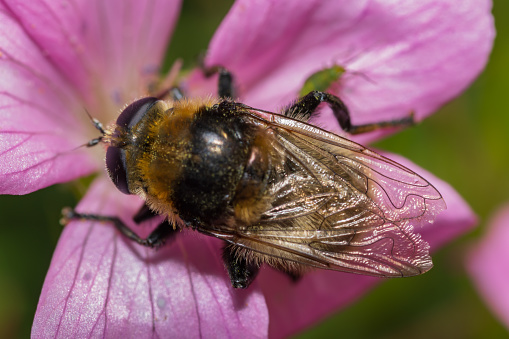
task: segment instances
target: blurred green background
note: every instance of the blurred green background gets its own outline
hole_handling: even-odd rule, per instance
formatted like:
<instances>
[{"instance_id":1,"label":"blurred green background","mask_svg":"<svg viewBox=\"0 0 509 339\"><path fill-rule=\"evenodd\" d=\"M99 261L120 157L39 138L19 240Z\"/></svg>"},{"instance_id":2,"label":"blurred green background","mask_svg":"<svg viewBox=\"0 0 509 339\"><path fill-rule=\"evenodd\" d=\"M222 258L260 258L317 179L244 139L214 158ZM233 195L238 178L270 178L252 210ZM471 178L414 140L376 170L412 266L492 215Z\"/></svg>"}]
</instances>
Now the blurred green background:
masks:
<instances>
[{"instance_id":1,"label":"blurred green background","mask_svg":"<svg viewBox=\"0 0 509 339\"><path fill-rule=\"evenodd\" d=\"M494 0L494 9L497 31L495 46L486 70L463 95L442 108L439 112L417 126L374 145L379 148L401 154L448 182L467 200L481 219L478 228L447 246L434 256L435 268L426 274L417 278L389 280L346 309L301 334L299 338L330 337L361 338L492 338L509 337L509 333L493 316L478 295L464 268L464 252L485 233L486 222L495 209L509 200L509 112L506 100L509 87L509 2L505 0ZM2 220L0 231L0 338L29 338L32 320L46 273L61 230L58 222L62 206L76 206L78 199L76 185L66 184L48 188L26 196L0 196L0 213ZM185 66L192 66L201 52L205 51L212 35L231 5L232 1L193 0L184 2L182 12L167 59L166 67L178 57L185 59Z\"/></svg>"}]
</instances>

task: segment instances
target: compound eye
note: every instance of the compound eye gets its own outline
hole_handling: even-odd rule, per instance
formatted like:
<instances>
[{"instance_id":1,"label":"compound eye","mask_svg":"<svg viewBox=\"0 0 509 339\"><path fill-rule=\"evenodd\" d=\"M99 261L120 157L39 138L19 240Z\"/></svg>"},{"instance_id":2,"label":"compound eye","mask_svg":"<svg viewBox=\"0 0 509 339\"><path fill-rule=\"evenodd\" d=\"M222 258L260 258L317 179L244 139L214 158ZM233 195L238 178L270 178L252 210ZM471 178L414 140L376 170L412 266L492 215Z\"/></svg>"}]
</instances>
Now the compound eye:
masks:
<instances>
[{"instance_id":1,"label":"compound eye","mask_svg":"<svg viewBox=\"0 0 509 339\"><path fill-rule=\"evenodd\" d=\"M150 109L158 100L157 98L153 97L147 97L136 101L127 106L121 113L117 119L116 124L125 128L130 129L139 122Z\"/></svg>"},{"instance_id":2,"label":"compound eye","mask_svg":"<svg viewBox=\"0 0 509 339\"><path fill-rule=\"evenodd\" d=\"M129 190L125 150L119 147L111 146L107 149L106 158L106 165L110 178L118 189L125 194L132 194ZM136 101L127 106L121 113L117 119L116 124L119 126L129 130L138 123L158 100L157 98L151 97L147 97Z\"/></svg>"},{"instance_id":3,"label":"compound eye","mask_svg":"<svg viewBox=\"0 0 509 339\"><path fill-rule=\"evenodd\" d=\"M115 185L122 193L127 194L131 194L128 187L128 181L126 167L126 159L124 150L113 146L111 146L107 149L106 158L106 166L110 177L112 181Z\"/></svg>"}]
</instances>

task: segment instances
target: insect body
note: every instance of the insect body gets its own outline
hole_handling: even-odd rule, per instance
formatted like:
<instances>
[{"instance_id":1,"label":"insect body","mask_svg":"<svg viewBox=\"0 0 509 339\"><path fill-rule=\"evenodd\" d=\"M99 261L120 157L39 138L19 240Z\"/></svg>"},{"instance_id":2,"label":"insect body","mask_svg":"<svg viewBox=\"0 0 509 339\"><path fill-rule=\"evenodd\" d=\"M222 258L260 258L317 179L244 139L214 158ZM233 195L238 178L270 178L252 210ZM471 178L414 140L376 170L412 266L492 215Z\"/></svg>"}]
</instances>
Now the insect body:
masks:
<instances>
[{"instance_id":1,"label":"insect body","mask_svg":"<svg viewBox=\"0 0 509 339\"><path fill-rule=\"evenodd\" d=\"M98 139L108 145L106 160L110 177L119 190L127 194L136 194L144 198L146 205L134 219L140 221L157 213L168 217L147 239L141 239L117 218L67 212L69 217L111 221L125 235L143 245L157 247L178 228L189 227L226 241L223 258L234 287L245 288L251 283L261 264L267 264L296 276L311 267L388 277L417 275L432 268L428 245L414 230L414 226L429 222L445 207L441 195L431 184L410 170L358 144L306 123L323 101L329 105L343 128L354 132L407 123L408 119L388 123L357 126L351 125L347 108L338 98L330 94L313 91L277 114L255 109L227 98L196 100L163 101L156 98L144 98L133 103L122 112L116 123ZM224 88L220 91L225 97L232 92Z\"/></svg>"}]
</instances>

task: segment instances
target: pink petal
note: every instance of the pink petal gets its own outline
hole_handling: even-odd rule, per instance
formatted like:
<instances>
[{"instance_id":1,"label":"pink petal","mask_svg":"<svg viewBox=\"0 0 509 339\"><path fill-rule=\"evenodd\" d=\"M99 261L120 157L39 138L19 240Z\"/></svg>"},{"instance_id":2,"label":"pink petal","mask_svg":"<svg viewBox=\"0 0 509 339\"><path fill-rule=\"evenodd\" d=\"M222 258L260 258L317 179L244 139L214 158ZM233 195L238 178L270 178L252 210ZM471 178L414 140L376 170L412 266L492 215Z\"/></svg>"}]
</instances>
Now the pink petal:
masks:
<instances>
[{"instance_id":1,"label":"pink petal","mask_svg":"<svg viewBox=\"0 0 509 339\"><path fill-rule=\"evenodd\" d=\"M108 337L113 338L130 337L134 338L159 337L263 337L267 336L268 314L263 295L255 284L247 291L233 291L221 260L220 241L191 232L183 232L177 235L177 239L156 252L133 243L122 236L109 223L73 222L64 228L42 291L31 335L38 338L57 337ZM120 215L127 222L141 202L135 197L124 196L104 180L99 180L92 188L80 204L77 210L95 213ZM127 223L142 236L149 234L150 228L137 226Z\"/></svg>"},{"instance_id":2,"label":"pink petal","mask_svg":"<svg viewBox=\"0 0 509 339\"><path fill-rule=\"evenodd\" d=\"M67 181L89 173L98 167L86 153L71 150L86 141L85 130L80 127L78 119L71 113L77 111L78 100L75 92L71 89L61 75L46 58L44 54L14 18L0 9L0 114L2 118L0 131L0 194L24 194L55 183ZM83 107L78 107L83 115Z\"/></svg>"},{"instance_id":3,"label":"pink petal","mask_svg":"<svg viewBox=\"0 0 509 339\"><path fill-rule=\"evenodd\" d=\"M468 256L467 266L471 276L476 284L478 290L487 303L502 322L509 328L509 289L507 284L509 277L509 205L501 207L491 220L488 232L473 249Z\"/></svg>"},{"instance_id":4,"label":"pink petal","mask_svg":"<svg viewBox=\"0 0 509 339\"><path fill-rule=\"evenodd\" d=\"M329 90L342 97L353 114L353 122L358 124L383 121L407 116L413 111L420 120L457 95L480 73L487 61L494 39L494 28L490 0L447 1L433 0L407 2L403 0L355 1L255 1L242 0L236 2L212 39L206 60L206 65L223 65L236 75L243 103L273 111L295 99L305 80L314 72L337 64L346 67L347 73ZM189 85L193 90L207 92L214 88L212 80L203 83L198 74L194 74ZM330 115L325 115L319 124L330 127ZM368 136L356 140L368 141ZM334 120L332 126L338 126Z\"/></svg>"},{"instance_id":5,"label":"pink petal","mask_svg":"<svg viewBox=\"0 0 509 339\"><path fill-rule=\"evenodd\" d=\"M265 295L270 316L269 327L269 337L274 338L283 338L296 333L324 318L328 315L345 307L364 295L368 290L378 283L383 282L385 279L321 270L314 271L305 275L295 284L287 277L277 272L267 269L260 274L259 282ZM425 240L429 242L432 250L436 250L445 243L466 232L474 226L477 220L475 216L465 201L446 183L402 157L394 154L384 154L384 155L417 172L430 182L439 190L447 204L448 209L437 216L435 223L426 225L420 232ZM412 284L412 279L408 278L407 283Z\"/></svg>"},{"instance_id":6,"label":"pink petal","mask_svg":"<svg viewBox=\"0 0 509 339\"><path fill-rule=\"evenodd\" d=\"M162 0L150 1L120 0L108 1L94 0L90 1L80 0L69 3L41 0L28 3L17 0L2 0L11 16L15 18L28 35L41 50L49 61L90 106L105 105L104 100L114 100L122 105L143 93L140 88L146 89L148 75L157 73L180 7L180 1L166 1Z\"/></svg>"},{"instance_id":7,"label":"pink petal","mask_svg":"<svg viewBox=\"0 0 509 339\"><path fill-rule=\"evenodd\" d=\"M0 194L25 194L54 184L72 180L90 173L98 167L89 156L80 151L73 151L68 138L52 135L52 132L36 131L26 132L15 130L0 132Z\"/></svg>"}]
</instances>

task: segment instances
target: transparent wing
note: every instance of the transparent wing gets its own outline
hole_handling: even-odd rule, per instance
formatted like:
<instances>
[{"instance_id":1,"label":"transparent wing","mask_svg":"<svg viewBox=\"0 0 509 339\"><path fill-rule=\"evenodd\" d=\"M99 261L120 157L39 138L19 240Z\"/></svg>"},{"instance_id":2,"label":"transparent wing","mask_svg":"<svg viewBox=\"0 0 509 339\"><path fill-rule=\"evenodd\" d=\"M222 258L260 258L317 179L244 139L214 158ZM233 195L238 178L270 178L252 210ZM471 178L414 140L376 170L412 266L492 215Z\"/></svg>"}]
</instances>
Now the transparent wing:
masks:
<instances>
[{"instance_id":1,"label":"transparent wing","mask_svg":"<svg viewBox=\"0 0 509 339\"><path fill-rule=\"evenodd\" d=\"M275 198L271 208L263 214L260 223L237 230L234 242L242 247L248 248L269 256L327 269L387 277L416 275L429 270L432 266L428 245L415 230L432 221L437 214L445 208L445 204L439 192L427 181L409 169L360 145L311 125L279 115L264 112L264 123L274 131L277 141L275 147L285 161L277 169L270 187L270 194Z\"/></svg>"}]
</instances>

